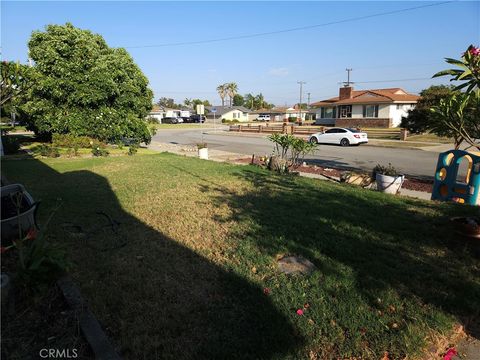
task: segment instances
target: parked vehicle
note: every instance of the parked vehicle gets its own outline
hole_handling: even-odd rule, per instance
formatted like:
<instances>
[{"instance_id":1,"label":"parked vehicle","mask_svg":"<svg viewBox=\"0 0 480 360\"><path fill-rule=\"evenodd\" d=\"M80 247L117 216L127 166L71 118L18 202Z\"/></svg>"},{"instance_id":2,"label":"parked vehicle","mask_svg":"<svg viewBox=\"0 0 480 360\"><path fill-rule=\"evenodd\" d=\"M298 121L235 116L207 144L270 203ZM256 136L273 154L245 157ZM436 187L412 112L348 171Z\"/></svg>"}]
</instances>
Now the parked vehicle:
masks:
<instances>
[{"instance_id":1,"label":"parked vehicle","mask_svg":"<svg viewBox=\"0 0 480 360\"><path fill-rule=\"evenodd\" d=\"M179 121L180 118L174 117L165 117L162 119L162 123L169 124L177 124L181 122L183 122L183 118L182 121Z\"/></svg>"},{"instance_id":2,"label":"parked vehicle","mask_svg":"<svg viewBox=\"0 0 480 360\"><path fill-rule=\"evenodd\" d=\"M312 134L310 138L309 137L309 142L313 143L334 144L338 144L342 146L358 145L368 143L367 133L362 132L359 130L351 128L332 128L323 132Z\"/></svg>"},{"instance_id":3,"label":"parked vehicle","mask_svg":"<svg viewBox=\"0 0 480 360\"><path fill-rule=\"evenodd\" d=\"M204 123L206 119L206 117L204 115L194 114L190 116L191 122L198 123Z\"/></svg>"},{"instance_id":4,"label":"parked vehicle","mask_svg":"<svg viewBox=\"0 0 480 360\"><path fill-rule=\"evenodd\" d=\"M270 121L270 119L271 119L269 114L261 114L257 117L257 121Z\"/></svg>"},{"instance_id":5,"label":"parked vehicle","mask_svg":"<svg viewBox=\"0 0 480 360\"><path fill-rule=\"evenodd\" d=\"M182 116L183 117L179 117L183 120L184 123L189 123L193 122L191 118L192 117L188 117Z\"/></svg>"}]
</instances>

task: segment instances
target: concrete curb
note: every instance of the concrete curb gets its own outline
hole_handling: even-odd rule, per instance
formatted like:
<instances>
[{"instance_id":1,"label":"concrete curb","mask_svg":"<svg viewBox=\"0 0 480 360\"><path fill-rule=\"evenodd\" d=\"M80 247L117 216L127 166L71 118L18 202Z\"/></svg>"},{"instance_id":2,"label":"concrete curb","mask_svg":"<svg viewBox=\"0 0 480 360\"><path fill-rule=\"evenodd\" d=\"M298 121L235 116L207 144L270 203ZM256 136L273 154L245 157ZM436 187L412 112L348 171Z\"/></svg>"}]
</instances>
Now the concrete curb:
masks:
<instances>
[{"instance_id":1,"label":"concrete curb","mask_svg":"<svg viewBox=\"0 0 480 360\"><path fill-rule=\"evenodd\" d=\"M93 351L97 360L120 360L122 359L117 353L92 312L88 309L87 305L82 296L79 289L74 284L70 277L65 276L57 281L57 284L61 290L68 304L75 312L78 318L79 324L86 339Z\"/></svg>"}]
</instances>

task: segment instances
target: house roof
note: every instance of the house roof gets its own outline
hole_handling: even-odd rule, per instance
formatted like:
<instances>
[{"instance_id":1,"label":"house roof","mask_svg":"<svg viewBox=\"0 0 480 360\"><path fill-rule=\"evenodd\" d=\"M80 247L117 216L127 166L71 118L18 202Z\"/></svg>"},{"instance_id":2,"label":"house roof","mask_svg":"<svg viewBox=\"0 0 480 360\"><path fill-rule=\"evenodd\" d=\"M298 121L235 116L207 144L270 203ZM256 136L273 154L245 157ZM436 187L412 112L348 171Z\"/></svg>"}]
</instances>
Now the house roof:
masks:
<instances>
[{"instance_id":1,"label":"house roof","mask_svg":"<svg viewBox=\"0 0 480 360\"><path fill-rule=\"evenodd\" d=\"M216 108L216 112L215 114L220 116L229 112L233 110L238 110L242 112L249 113L251 112L251 110L243 106L208 106L205 108L209 110L210 113L212 108Z\"/></svg>"},{"instance_id":2,"label":"house roof","mask_svg":"<svg viewBox=\"0 0 480 360\"><path fill-rule=\"evenodd\" d=\"M348 98L340 100L338 96L332 98L319 101L311 104L314 107L338 105L356 104L389 103L402 103L409 102L407 103L417 102L420 96L408 93L400 88L388 88L386 89L356 90L352 90L351 98Z\"/></svg>"}]
</instances>

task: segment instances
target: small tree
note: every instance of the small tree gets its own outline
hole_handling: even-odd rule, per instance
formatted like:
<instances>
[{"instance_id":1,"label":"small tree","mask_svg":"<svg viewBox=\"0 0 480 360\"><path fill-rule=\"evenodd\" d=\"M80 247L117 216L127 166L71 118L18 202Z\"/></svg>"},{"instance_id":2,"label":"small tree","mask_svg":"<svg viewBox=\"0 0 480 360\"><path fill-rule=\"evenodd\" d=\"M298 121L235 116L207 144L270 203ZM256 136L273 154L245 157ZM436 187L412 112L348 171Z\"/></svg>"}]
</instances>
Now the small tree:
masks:
<instances>
[{"instance_id":1,"label":"small tree","mask_svg":"<svg viewBox=\"0 0 480 360\"><path fill-rule=\"evenodd\" d=\"M458 81L462 82L454 89L466 89L465 93L455 94L444 100L437 106L433 106L431 110L435 116L436 122L435 129L447 129L450 136L454 138L457 149L463 141L468 143L470 147L480 148L478 141L480 138L480 48L470 45L459 60L446 58L446 62L460 67L460 69L453 69L445 70L435 74L434 77L450 75L452 81Z\"/></svg>"},{"instance_id":2,"label":"small tree","mask_svg":"<svg viewBox=\"0 0 480 360\"><path fill-rule=\"evenodd\" d=\"M286 172L299 167L302 163L306 155L314 152L319 144L307 142L290 134L272 134L267 138L274 143L274 155L269 159L268 164L269 169L281 172Z\"/></svg>"}]
</instances>

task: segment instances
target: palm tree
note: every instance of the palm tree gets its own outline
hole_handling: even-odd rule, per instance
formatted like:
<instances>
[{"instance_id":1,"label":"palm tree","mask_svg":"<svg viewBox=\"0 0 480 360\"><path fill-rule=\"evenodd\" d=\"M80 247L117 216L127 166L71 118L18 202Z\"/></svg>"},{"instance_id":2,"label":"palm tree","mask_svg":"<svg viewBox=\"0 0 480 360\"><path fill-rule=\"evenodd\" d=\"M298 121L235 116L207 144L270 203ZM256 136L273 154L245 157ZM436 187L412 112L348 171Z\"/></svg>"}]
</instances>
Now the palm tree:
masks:
<instances>
[{"instance_id":1,"label":"palm tree","mask_svg":"<svg viewBox=\"0 0 480 360\"><path fill-rule=\"evenodd\" d=\"M227 91L226 86L226 84L221 84L223 85L219 85L216 89L218 93L221 98L222 102L222 108L224 105L224 99L226 95Z\"/></svg>"},{"instance_id":2,"label":"palm tree","mask_svg":"<svg viewBox=\"0 0 480 360\"><path fill-rule=\"evenodd\" d=\"M230 106L232 106L233 97L238 93L238 86L236 83L233 82L225 84L227 93L230 99Z\"/></svg>"},{"instance_id":3,"label":"palm tree","mask_svg":"<svg viewBox=\"0 0 480 360\"><path fill-rule=\"evenodd\" d=\"M190 107L192 106L192 99L190 98L185 98L184 103L185 106Z\"/></svg>"}]
</instances>

